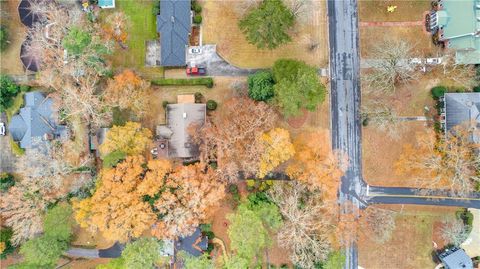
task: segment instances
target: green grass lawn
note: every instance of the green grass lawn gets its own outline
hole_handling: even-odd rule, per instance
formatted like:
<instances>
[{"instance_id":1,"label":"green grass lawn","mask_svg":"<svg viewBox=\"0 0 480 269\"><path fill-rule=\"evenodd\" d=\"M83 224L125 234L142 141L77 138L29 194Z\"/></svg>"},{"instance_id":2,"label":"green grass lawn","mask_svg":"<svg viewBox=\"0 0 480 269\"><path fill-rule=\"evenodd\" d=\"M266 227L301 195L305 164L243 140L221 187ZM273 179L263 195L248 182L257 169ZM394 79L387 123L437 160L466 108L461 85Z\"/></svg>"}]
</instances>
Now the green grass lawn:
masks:
<instances>
[{"instance_id":1,"label":"green grass lawn","mask_svg":"<svg viewBox=\"0 0 480 269\"><path fill-rule=\"evenodd\" d=\"M154 13L155 5L159 0L117 0L115 9L102 11L102 18L104 18L113 12L118 11L124 12L130 19L131 23L127 42L128 48L126 51L118 46L111 58L113 65L115 69L128 68L132 68L148 76L158 76L159 72L163 77L163 72L162 68L146 68L145 63L146 41L155 39L157 38L156 25L156 17Z\"/></svg>"}]
</instances>

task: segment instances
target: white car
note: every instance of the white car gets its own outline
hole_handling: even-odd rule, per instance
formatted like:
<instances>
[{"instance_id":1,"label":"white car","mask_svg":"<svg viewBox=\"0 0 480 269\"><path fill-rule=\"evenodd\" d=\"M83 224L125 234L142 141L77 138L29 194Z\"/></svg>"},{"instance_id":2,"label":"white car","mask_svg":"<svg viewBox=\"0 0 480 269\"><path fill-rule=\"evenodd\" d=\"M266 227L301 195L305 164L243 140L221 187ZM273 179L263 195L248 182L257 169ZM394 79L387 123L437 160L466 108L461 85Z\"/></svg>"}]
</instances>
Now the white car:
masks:
<instances>
[{"instance_id":1,"label":"white car","mask_svg":"<svg viewBox=\"0 0 480 269\"><path fill-rule=\"evenodd\" d=\"M437 65L442 63L442 58L427 58L426 61L427 64L432 65Z\"/></svg>"},{"instance_id":2,"label":"white car","mask_svg":"<svg viewBox=\"0 0 480 269\"><path fill-rule=\"evenodd\" d=\"M409 60L410 64L412 64L419 65L423 63L422 59L420 58L412 58Z\"/></svg>"},{"instance_id":3,"label":"white car","mask_svg":"<svg viewBox=\"0 0 480 269\"><path fill-rule=\"evenodd\" d=\"M202 51L200 47L192 47L189 49L189 53L192 54L200 54Z\"/></svg>"},{"instance_id":4,"label":"white car","mask_svg":"<svg viewBox=\"0 0 480 269\"><path fill-rule=\"evenodd\" d=\"M4 122L0 122L0 135L4 136L6 135L6 131L5 124Z\"/></svg>"}]
</instances>

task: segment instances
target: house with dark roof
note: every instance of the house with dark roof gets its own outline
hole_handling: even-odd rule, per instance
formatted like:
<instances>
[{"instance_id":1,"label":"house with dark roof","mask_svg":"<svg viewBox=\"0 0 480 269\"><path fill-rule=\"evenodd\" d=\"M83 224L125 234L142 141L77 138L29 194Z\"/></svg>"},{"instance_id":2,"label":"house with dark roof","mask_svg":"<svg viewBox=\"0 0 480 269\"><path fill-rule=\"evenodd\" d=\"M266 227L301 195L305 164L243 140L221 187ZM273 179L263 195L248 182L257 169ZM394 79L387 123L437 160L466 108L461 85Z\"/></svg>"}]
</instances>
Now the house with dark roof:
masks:
<instances>
[{"instance_id":1,"label":"house with dark roof","mask_svg":"<svg viewBox=\"0 0 480 269\"><path fill-rule=\"evenodd\" d=\"M194 98L184 98L180 95L177 101L188 101L186 102L180 102L176 104L168 104L166 108L166 124L164 125L157 126L156 131L158 139L167 141L168 145L167 144L168 157L173 158L179 158L196 159L199 155L199 150L197 145L191 141L191 137L189 133L189 128L192 126L200 127L204 125L206 118L206 105L202 104L194 103Z\"/></svg>"},{"instance_id":2,"label":"house with dark roof","mask_svg":"<svg viewBox=\"0 0 480 269\"><path fill-rule=\"evenodd\" d=\"M444 128L446 132L450 131L454 127L463 123L470 122L477 125L480 129L480 93L446 93L444 96L444 111L445 115ZM480 136L474 134L472 138L475 143L480 143Z\"/></svg>"},{"instance_id":3,"label":"house with dark roof","mask_svg":"<svg viewBox=\"0 0 480 269\"><path fill-rule=\"evenodd\" d=\"M51 140L57 138L67 138L68 133L66 126L57 124L52 106L54 101L49 97L45 97L41 92L36 91L26 93L24 97L24 107L20 109L19 113L13 116L8 127L10 133L14 141L19 142L21 148L27 149L35 147L42 141Z\"/></svg>"},{"instance_id":4,"label":"house with dark roof","mask_svg":"<svg viewBox=\"0 0 480 269\"><path fill-rule=\"evenodd\" d=\"M186 66L186 49L189 43L189 37L191 30L192 19L191 6L191 0L160 0L160 13L157 17L157 31L160 35L160 44L161 48L160 63L161 66Z\"/></svg>"},{"instance_id":5,"label":"house with dark roof","mask_svg":"<svg viewBox=\"0 0 480 269\"><path fill-rule=\"evenodd\" d=\"M438 256L441 261L444 265L444 269L473 269L473 263L471 259L465 252L463 249L457 247L453 247L455 248L447 249L442 253Z\"/></svg>"},{"instance_id":6,"label":"house with dark roof","mask_svg":"<svg viewBox=\"0 0 480 269\"><path fill-rule=\"evenodd\" d=\"M480 0L439 0L436 9L429 14L429 30L438 35L438 39L443 42L449 48L455 49L456 53L456 64L480 64Z\"/></svg>"},{"instance_id":7,"label":"house with dark roof","mask_svg":"<svg viewBox=\"0 0 480 269\"><path fill-rule=\"evenodd\" d=\"M198 226L194 233L188 236L184 237L182 237L176 241L175 242L175 250L176 252L180 251L184 251L195 257L201 256L207 249L208 247L208 242L209 238L208 237L203 235L201 230Z\"/></svg>"}]
</instances>

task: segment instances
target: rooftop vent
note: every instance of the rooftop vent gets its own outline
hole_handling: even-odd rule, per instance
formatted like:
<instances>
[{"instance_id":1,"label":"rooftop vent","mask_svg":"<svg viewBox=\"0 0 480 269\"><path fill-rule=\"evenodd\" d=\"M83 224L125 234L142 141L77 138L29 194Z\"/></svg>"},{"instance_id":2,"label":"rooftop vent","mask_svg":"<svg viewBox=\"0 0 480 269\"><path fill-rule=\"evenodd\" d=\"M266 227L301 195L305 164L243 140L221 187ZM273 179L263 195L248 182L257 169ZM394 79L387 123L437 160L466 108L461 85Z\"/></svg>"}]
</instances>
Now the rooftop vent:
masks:
<instances>
[{"instance_id":1,"label":"rooftop vent","mask_svg":"<svg viewBox=\"0 0 480 269\"><path fill-rule=\"evenodd\" d=\"M185 111L183 114L183 118L186 119L187 117L187 113Z\"/></svg>"},{"instance_id":2,"label":"rooftop vent","mask_svg":"<svg viewBox=\"0 0 480 269\"><path fill-rule=\"evenodd\" d=\"M175 17L173 16L171 16L171 22L174 23L175 21Z\"/></svg>"}]
</instances>

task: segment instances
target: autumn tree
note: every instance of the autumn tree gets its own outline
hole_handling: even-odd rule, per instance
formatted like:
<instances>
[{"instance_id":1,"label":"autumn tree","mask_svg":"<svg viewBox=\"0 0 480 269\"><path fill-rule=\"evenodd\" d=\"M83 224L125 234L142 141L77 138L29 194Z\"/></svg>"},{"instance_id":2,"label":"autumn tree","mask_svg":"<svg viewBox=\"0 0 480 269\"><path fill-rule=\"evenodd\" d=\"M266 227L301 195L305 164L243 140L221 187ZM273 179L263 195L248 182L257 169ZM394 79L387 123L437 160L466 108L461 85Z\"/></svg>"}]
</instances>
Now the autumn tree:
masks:
<instances>
[{"instance_id":1,"label":"autumn tree","mask_svg":"<svg viewBox=\"0 0 480 269\"><path fill-rule=\"evenodd\" d=\"M105 140L100 147L101 156L105 156L110 153L115 151L119 151L123 152L128 155L135 155L143 153L151 143L152 134L150 130L145 128L142 128L140 123L134 122L128 122L123 126L113 126L107 133Z\"/></svg>"},{"instance_id":2,"label":"autumn tree","mask_svg":"<svg viewBox=\"0 0 480 269\"><path fill-rule=\"evenodd\" d=\"M163 180L158 180L158 176L154 176L155 180L159 181L154 185L162 191L158 193L151 192L147 195L159 197L155 201L153 205L156 210L162 217L156 222L153 233L157 238L175 239L192 234L199 225L207 220L219 205L225 194L225 186L217 180L216 175L213 171L209 169L205 170L204 165L198 163L191 165L178 167ZM147 181L149 175L147 173Z\"/></svg>"},{"instance_id":3,"label":"autumn tree","mask_svg":"<svg viewBox=\"0 0 480 269\"><path fill-rule=\"evenodd\" d=\"M290 177L306 184L311 190L320 189L325 200L335 200L339 184L340 178L342 176L344 167L346 163L345 157L340 154L335 154L331 148L328 131L324 130L319 130L312 132L308 132L302 133L294 139L295 154L289 166L287 167L286 172Z\"/></svg>"},{"instance_id":4,"label":"autumn tree","mask_svg":"<svg viewBox=\"0 0 480 269\"><path fill-rule=\"evenodd\" d=\"M291 11L284 4L281 0L264 0L259 6L248 13L239 23L240 30L246 35L246 39L252 44L256 45L259 49L274 49L292 40L287 32L294 26L294 17Z\"/></svg>"},{"instance_id":5,"label":"autumn tree","mask_svg":"<svg viewBox=\"0 0 480 269\"><path fill-rule=\"evenodd\" d=\"M216 111L213 115L202 128L200 132L193 131L193 136L195 141L200 144L201 158L204 164L215 160L218 164L217 172L222 179L233 182L238 178L238 172L242 171L249 176L253 176L257 173L260 158L262 151L259 145L259 138L258 134L270 130L273 126L277 118L273 109L263 102L256 102L247 98L240 97L227 100L222 106L221 111Z\"/></svg>"},{"instance_id":6,"label":"autumn tree","mask_svg":"<svg viewBox=\"0 0 480 269\"><path fill-rule=\"evenodd\" d=\"M463 220L454 218L447 218L442 221L442 225L440 233L442 238L447 242L456 246L460 246L468 237L470 233L468 226L464 224Z\"/></svg>"},{"instance_id":7,"label":"autumn tree","mask_svg":"<svg viewBox=\"0 0 480 269\"><path fill-rule=\"evenodd\" d=\"M437 191L444 191L456 196L465 196L471 193L474 189L476 183L480 182L480 178L477 173L480 162L477 145L471 140L471 136L479 131L476 126L466 123L449 130L445 137L439 137L438 141L433 131L417 134L415 144L407 144L403 146L403 151L395 165L396 172L401 175L413 178L417 181L419 187L423 193L429 193Z\"/></svg>"},{"instance_id":8,"label":"autumn tree","mask_svg":"<svg viewBox=\"0 0 480 269\"><path fill-rule=\"evenodd\" d=\"M388 210L370 206L362 213L360 220L360 225L366 233L368 237L371 237L375 241L379 243L383 243L387 241L391 238L393 231L396 227L395 218L395 212Z\"/></svg>"},{"instance_id":9,"label":"autumn tree","mask_svg":"<svg viewBox=\"0 0 480 269\"><path fill-rule=\"evenodd\" d=\"M122 12L117 11L108 15L105 19L105 25L103 29L105 34L108 39L114 40L122 44L126 42L128 37L128 32L131 26L131 22L129 17Z\"/></svg>"},{"instance_id":10,"label":"autumn tree","mask_svg":"<svg viewBox=\"0 0 480 269\"><path fill-rule=\"evenodd\" d=\"M326 260L332 248L332 243L329 238L329 234L334 233L334 218L328 205L322 202L319 192L310 192L307 187L302 183L293 181L289 183L277 183L269 190L268 195L277 206L284 220L284 224L278 231L277 235L279 244L284 246L290 250L290 259L293 264L306 269L315 268L316 263Z\"/></svg>"},{"instance_id":11,"label":"autumn tree","mask_svg":"<svg viewBox=\"0 0 480 269\"><path fill-rule=\"evenodd\" d=\"M118 107L122 109L129 109L137 115L142 116L146 113L149 103L149 96L150 84L138 76L132 71L127 69L114 77L114 79L109 81L104 94L104 99L111 107Z\"/></svg>"},{"instance_id":12,"label":"autumn tree","mask_svg":"<svg viewBox=\"0 0 480 269\"><path fill-rule=\"evenodd\" d=\"M144 167L145 159L141 156L128 156L125 161L119 164L114 168L102 171L99 186L92 197L79 201L75 201L73 205L76 214L75 217L78 223L83 227L98 230L107 238L124 242L130 239L138 237L146 230L150 228L156 220L156 216L149 204L143 200L143 196L150 192L151 184L151 179L147 180L143 180L144 174L153 174L157 176L159 181L166 174L170 166L167 161L161 160L152 161L147 170ZM148 189L145 185L149 185Z\"/></svg>"},{"instance_id":13,"label":"autumn tree","mask_svg":"<svg viewBox=\"0 0 480 269\"><path fill-rule=\"evenodd\" d=\"M263 178L268 173L277 167L277 166L291 158L295 152L293 144L291 143L289 131L280 128L276 128L262 134L260 140L260 146L262 147L263 153L261 154L259 168L257 175L258 177Z\"/></svg>"},{"instance_id":14,"label":"autumn tree","mask_svg":"<svg viewBox=\"0 0 480 269\"><path fill-rule=\"evenodd\" d=\"M405 84L417 78L417 73L414 64L408 61L412 58L414 48L412 43L402 40L386 39L380 42L373 48L371 58L375 59L372 63L372 70L364 76L365 80L370 91L381 92L391 92L395 91L396 87L400 85Z\"/></svg>"},{"instance_id":15,"label":"autumn tree","mask_svg":"<svg viewBox=\"0 0 480 269\"><path fill-rule=\"evenodd\" d=\"M281 226L281 217L276 206L270 203L261 201L257 203L253 203L245 200L243 203L239 205L235 213L227 216L227 219L231 222L227 232L230 240L230 245L234 252L234 260L243 264L247 263L249 266L242 268L256 267L252 264L255 260L257 264L261 264L262 254L263 250L271 246L272 241L269 233L277 229ZM236 268L231 265L230 268Z\"/></svg>"}]
</instances>

